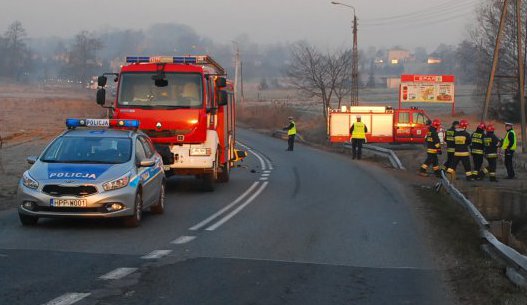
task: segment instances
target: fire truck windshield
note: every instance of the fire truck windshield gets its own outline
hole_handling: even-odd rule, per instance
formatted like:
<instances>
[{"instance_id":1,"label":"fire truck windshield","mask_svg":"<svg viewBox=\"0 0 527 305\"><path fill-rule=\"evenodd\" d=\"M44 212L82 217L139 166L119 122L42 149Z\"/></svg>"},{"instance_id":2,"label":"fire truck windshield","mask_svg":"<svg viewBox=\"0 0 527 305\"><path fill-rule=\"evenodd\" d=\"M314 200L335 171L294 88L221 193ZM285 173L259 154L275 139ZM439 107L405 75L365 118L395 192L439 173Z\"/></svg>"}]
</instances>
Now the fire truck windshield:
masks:
<instances>
[{"instance_id":1,"label":"fire truck windshield","mask_svg":"<svg viewBox=\"0 0 527 305\"><path fill-rule=\"evenodd\" d=\"M162 87L157 87L153 78L157 74L153 73L122 73L120 80L120 86L118 100L118 105L126 107L153 108L202 108L203 104L202 91L202 79L200 74L192 73L166 73L164 78L169 85Z\"/></svg>"}]
</instances>

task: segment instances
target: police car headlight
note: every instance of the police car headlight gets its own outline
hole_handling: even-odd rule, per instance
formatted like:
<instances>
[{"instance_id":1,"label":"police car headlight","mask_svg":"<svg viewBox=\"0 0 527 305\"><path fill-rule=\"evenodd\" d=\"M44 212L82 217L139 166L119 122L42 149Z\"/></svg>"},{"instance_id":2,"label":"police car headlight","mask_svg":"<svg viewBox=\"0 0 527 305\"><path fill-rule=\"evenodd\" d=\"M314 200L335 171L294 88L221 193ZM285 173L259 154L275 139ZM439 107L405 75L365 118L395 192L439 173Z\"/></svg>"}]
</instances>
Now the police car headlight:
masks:
<instances>
[{"instance_id":1,"label":"police car headlight","mask_svg":"<svg viewBox=\"0 0 527 305\"><path fill-rule=\"evenodd\" d=\"M211 154L211 149L209 148L195 147L191 147L190 150L190 156L210 156Z\"/></svg>"},{"instance_id":2,"label":"police car headlight","mask_svg":"<svg viewBox=\"0 0 527 305\"><path fill-rule=\"evenodd\" d=\"M28 188L33 189L37 189L39 185L39 183L30 177L29 173L27 171L23 173L22 179L23 185Z\"/></svg>"},{"instance_id":3,"label":"police car headlight","mask_svg":"<svg viewBox=\"0 0 527 305\"><path fill-rule=\"evenodd\" d=\"M129 184L130 178L130 173L128 173L117 179L107 182L103 184L103 188L105 191L109 191L119 189L125 187Z\"/></svg>"}]
</instances>

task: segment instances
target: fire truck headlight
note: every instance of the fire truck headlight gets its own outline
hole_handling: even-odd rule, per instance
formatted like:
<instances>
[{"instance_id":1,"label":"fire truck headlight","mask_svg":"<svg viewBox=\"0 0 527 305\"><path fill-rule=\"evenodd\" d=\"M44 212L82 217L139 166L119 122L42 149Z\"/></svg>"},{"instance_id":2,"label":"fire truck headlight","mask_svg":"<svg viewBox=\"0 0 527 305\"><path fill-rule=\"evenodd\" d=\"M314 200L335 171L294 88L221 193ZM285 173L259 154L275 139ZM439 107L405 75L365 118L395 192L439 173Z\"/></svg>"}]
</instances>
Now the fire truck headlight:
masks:
<instances>
[{"instance_id":1,"label":"fire truck headlight","mask_svg":"<svg viewBox=\"0 0 527 305\"><path fill-rule=\"evenodd\" d=\"M192 147L190 150L190 156L210 156L211 154L211 150L210 148L196 147Z\"/></svg>"}]
</instances>

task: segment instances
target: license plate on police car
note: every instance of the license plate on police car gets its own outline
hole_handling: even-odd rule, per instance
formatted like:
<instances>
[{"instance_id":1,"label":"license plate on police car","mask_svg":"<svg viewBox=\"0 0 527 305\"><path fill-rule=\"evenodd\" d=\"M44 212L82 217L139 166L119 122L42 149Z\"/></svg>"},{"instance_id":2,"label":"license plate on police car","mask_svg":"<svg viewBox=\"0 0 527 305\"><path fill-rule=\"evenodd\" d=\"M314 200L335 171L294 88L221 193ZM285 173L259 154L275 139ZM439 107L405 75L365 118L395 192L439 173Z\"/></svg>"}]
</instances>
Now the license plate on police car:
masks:
<instances>
[{"instance_id":1,"label":"license plate on police car","mask_svg":"<svg viewBox=\"0 0 527 305\"><path fill-rule=\"evenodd\" d=\"M57 199L53 198L51 199L50 200L50 206L53 207L86 207L87 205L87 200L85 199Z\"/></svg>"}]
</instances>

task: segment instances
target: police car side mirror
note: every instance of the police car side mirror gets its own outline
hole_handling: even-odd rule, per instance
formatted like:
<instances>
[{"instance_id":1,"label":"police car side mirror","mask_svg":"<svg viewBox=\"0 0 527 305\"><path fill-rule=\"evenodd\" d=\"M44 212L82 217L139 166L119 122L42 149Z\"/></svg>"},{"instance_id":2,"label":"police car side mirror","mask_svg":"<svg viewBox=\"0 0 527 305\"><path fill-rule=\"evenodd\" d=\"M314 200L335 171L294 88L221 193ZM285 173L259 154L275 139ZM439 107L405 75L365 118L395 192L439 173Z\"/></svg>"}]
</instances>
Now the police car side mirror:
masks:
<instances>
[{"instance_id":1,"label":"police car side mirror","mask_svg":"<svg viewBox=\"0 0 527 305\"><path fill-rule=\"evenodd\" d=\"M99 76L97 80L99 88L100 87L105 87L107 83L107 77L105 76Z\"/></svg>"},{"instance_id":2,"label":"police car side mirror","mask_svg":"<svg viewBox=\"0 0 527 305\"><path fill-rule=\"evenodd\" d=\"M96 99L97 104L101 106L104 106L105 104L106 92L104 88L102 88L97 90Z\"/></svg>"},{"instance_id":3,"label":"police car side mirror","mask_svg":"<svg viewBox=\"0 0 527 305\"><path fill-rule=\"evenodd\" d=\"M226 91L222 90L220 91L219 92L219 96L218 105L220 106L224 106L228 104L228 93Z\"/></svg>"},{"instance_id":4,"label":"police car side mirror","mask_svg":"<svg viewBox=\"0 0 527 305\"><path fill-rule=\"evenodd\" d=\"M28 158L26 159L28 163L32 165L32 164L36 163L36 162L38 158L37 156L28 156L30 157L26 157Z\"/></svg>"},{"instance_id":5,"label":"police car side mirror","mask_svg":"<svg viewBox=\"0 0 527 305\"><path fill-rule=\"evenodd\" d=\"M139 161L137 164L138 167L151 167L155 165L155 161L153 160L142 160L144 161Z\"/></svg>"}]
</instances>

